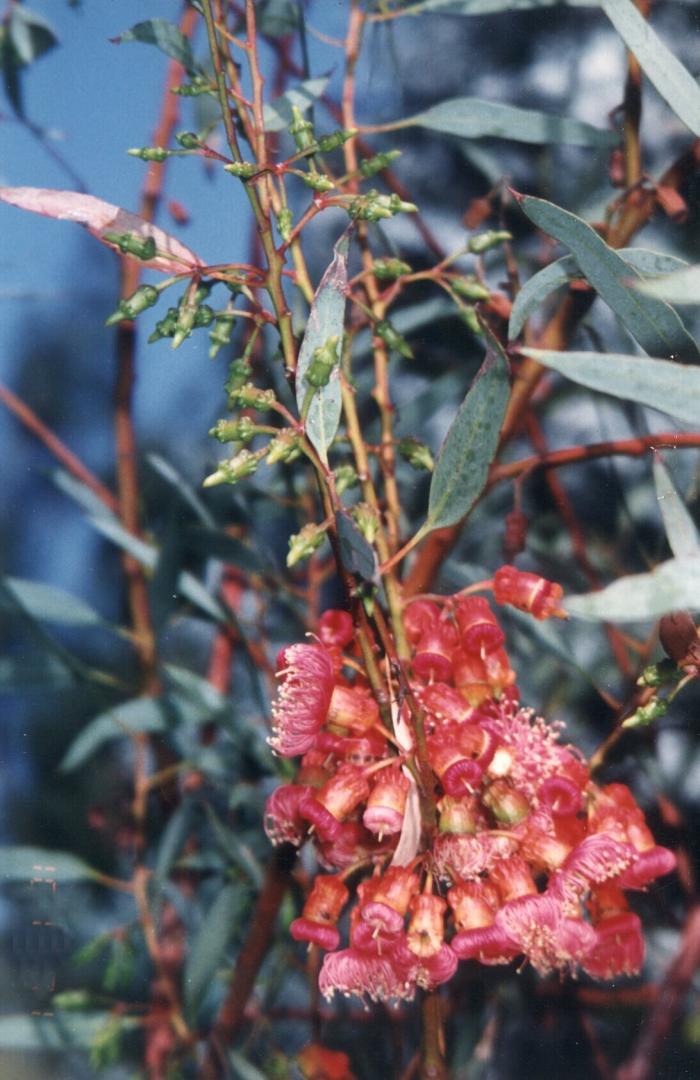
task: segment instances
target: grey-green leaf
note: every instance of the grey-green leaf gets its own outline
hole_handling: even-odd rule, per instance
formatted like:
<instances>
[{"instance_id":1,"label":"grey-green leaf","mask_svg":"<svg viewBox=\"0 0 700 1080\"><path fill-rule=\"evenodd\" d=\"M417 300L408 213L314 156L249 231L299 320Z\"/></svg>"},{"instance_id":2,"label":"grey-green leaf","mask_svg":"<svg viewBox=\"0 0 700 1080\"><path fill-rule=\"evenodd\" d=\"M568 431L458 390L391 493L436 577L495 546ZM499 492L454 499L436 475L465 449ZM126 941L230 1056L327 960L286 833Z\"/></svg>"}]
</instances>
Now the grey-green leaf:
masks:
<instances>
[{"instance_id":1,"label":"grey-green leaf","mask_svg":"<svg viewBox=\"0 0 700 1080\"><path fill-rule=\"evenodd\" d=\"M491 137L536 144L562 143L589 147L614 145L617 137L613 133L574 119L471 97L459 97L446 100L422 112L388 127L388 129L418 126L468 139Z\"/></svg>"},{"instance_id":2,"label":"grey-green leaf","mask_svg":"<svg viewBox=\"0 0 700 1080\"><path fill-rule=\"evenodd\" d=\"M81 731L72 743L59 766L61 772L70 772L77 768L94 755L101 746L114 738L142 734L149 734L164 731L167 725L166 714L162 699L147 697L139 697L102 713L89 722Z\"/></svg>"},{"instance_id":3,"label":"grey-green leaf","mask_svg":"<svg viewBox=\"0 0 700 1080\"><path fill-rule=\"evenodd\" d=\"M0 846L0 880L28 882L48 882L65 883L98 879L100 874L81 859L68 852L56 851L29 846Z\"/></svg>"},{"instance_id":4,"label":"grey-green leaf","mask_svg":"<svg viewBox=\"0 0 700 1080\"><path fill-rule=\"evenodd\" d=\"M665 273L669 276L634 284L637 289L646 295L675 304L700 306L700 265L679 269L675 272L658 270L659 274Z\"/></svg>"},{"instance_id":5,"label":"grey-green leaf","mask_svg":"<svg viewBox=\"0 0 700 1080\"><path fill-rule=\"evenodd\" d=\"M9 577L4 579L5 586L25 612L38 621L74 626L103 626L107 625L93 608L84 601L57 587L43 583L17 578ZM0 608L5 607L0 596Z\"/></svg>"},{"instance_id":6,"label":"grey-green leaf","mask_svg":"<svg viewBox=\"0 0 700 1080\"><path fill-rule=\"evenodd\" d=\"M635 339L650 355L679 358L700 364L700 349L685 329L677 313L662 301L641 297L635 289L629 287L628 281L640 278L640 274L624 259L604 242L594 229L580 218L548 201L528 196L518 196L520 204L524 212L536 226L565 245L575 257L584 276L601 297L612 309Z\"/></svg>"},{"instance_id":7,"label":"grey-green leaf","mask_svg":"<svg viewBox=\"0 0 700 1080\"><path fill-rule=\"evenodd\" d=\"M513 304L509 323L508 336L511 341L518 337L526 321L537 307L554 291L582 274L578 263L573 255L567 255L553 262L531 277L520 290ZM684 261L673 256L639 248L624 248L617 252L628 265L642 275L652 277L661 274L670 274L687 266ZM646 292L651 283L643 282L637 287ZM665 296L660 298L674 302L672 296Z\"/></svg>"},{"instance_id":8,"label":"grey-green leaf","mask_svg":"<svg viewBox=\"0 0 700 1080\"><path fill-rule=\"evenodd\" d=\"M293 120L292 107L297 107L303 115L324 92L328 83L328 76L307 80L290 89L280 96L264 106L263 118L265 130L270 133L283 131L288 129Z\"/></svg>"},{"instance_id":9,"label":"grey-green leaf","mask_svg":"<svg viewBox=\"0 0 700 1080\"><path fill-rule=\"evenodd\" d=\"M527 11L555 7L591 7L598 6L599 0L423 0L409 7L410 13L417 15L431 13L439 13L470 16L479 16L496 14L507 11Z\"/></svg>"},{"instance_id":10,"label":"grey-green leaf","mask_svg":"<svg viewBox=\"0 0 700 1080\"><path fill-rule=\"evenodd\" d=\"M89 1048L112 1014L104 1012L64 1012L53 1015L33 1015L26 1012L20 1014L3 1014L0 1018L0 1047L6 1050L40 1051L44 1053L50 1050L64 1050L71 1046Z\"/></svg>"},{"instance_id":11,"label":"grey-green leaf","mask_svg":"<svg viewBox=\"0 0 700 1080\"><path fill-rule=\"evenodd\" d=\"M700 369L665 360L624 354L602 354L590 352L560 352L523 348L522 352L547 367L557 371L579 384L624 400L629 400L651 407L692 425L696 425L700 416Z\"/></svg>"},{"instance_id":12,"label":"grey-green leaf","mask_svg":"<svg viewBox=\"0 0 700 1080\"><path fill-rule=\"evenodd\" d=\"M430 530L455 524L470 511L486 484L489 468L497 452L501 427L509 397L509 366L506 356L495 338L489 336L489 345L484 361L447 433L437 459L430 487L428 517L425 529Z\"/></svg>"},{"instance_id":13,"label":"grey-green leaf","mask_svg":"<svg viewBox=\"0 0 700 1080\"><path fill-rule=\"evenodd\" d=\"M690 514L675 487L668 471L663 463L659 454L654 454L653 468L656 496L670 548L676 558L700 557L700 537Z\"/></svg>"},{"instance_id":14,"label":"grey-green leaf","mask_svg":"<svg viewBox=\"0 0 700 1080\"><path fill-rule=\"evenodd\" d=\"M195 74L198 70L189 41L175 24L166 19L154 18L136 24L120 35L112 40L115 44L134 41L155 45L158 49L170 58L180 63L189 74Z\"/></svg>"},{"instance_id":15,"label":"grey-green leaf","mask_svg":"<svg viewBox=\"0 0 700 1080\"><path fill-rule=\"evenodd\" d=\"M330 339L337 336L342 343L347 283L347 263L352 226L343 233L335 246L333 259L324 274L315 295L309 314L306 330L300 347L296 376L296 394L298 407L301 414L309 385L305 378L313 353ZM318 388L311 401L306 417L306 433L322 460L327 463L327 451L337 431L341 413L341 394L338 363L331 373L328 384Z\"/></svg>"},{"instance_id":16,"label":"grey-green leaf","mask_svg":"<svg viewBox=\"0 0 700 1080\"><path fill-rule=\"evenodd\" d=\"M700 87L695 79L679 60L664 44L646 20L630 0L600 0L600 5L629 49L635 56L646 75L677 116L696 136L700 138Z\"/></svg>"},{"instance_id":17,"label":"grey-green leaf","mask_svg":"<svg viewBox=\"0 0 700 1080\"><path fill-rule=\"evenodd\" d=\"M336 524L342 560L345 568L365 581L375 584L379 583L377 558L374 549L359 530L349 514L342 512L336 515Z\"/></svg>"},{"instance_id":18,"label":"grey-green leaf","mask_svg":"<svg viewBox=\"0 0 700 1080\"><path fill-rule=\"evenodd\" d=\"M700 558L695 557L673 558L660 564L652 572L623 577L600 591L566 598L564 602L565 609L574 616L589 620L622 623L655 619L675 609L700 609Z\"/></svg>"},{"instance_id":19,"label":"grey-green leaf","mask_svg":"<svg viewBox=\"0 0 700 1080\"><path fill-rule=\"evenodd\" d=\"M58 44L58 39L53 29L45 19L22 4L17 4L10 7L8 27L9 38L15 50L20 63L26 65L31 63Z\"/></svg>"},{"instance_id":20,"label":"grey-green leaf","mask_svg":"<svg viewBox=\"0 0 700 1080\"><path fill-rule=\"evenodd\" d=\"M238 926L246 900L245 890L239 885L229 884L221 890L204 917L194 939L185 965L184 978L184 988L185 1002L190 1016L194 1016L226 951L228 944Z\"/></svg>"}]
</instances>

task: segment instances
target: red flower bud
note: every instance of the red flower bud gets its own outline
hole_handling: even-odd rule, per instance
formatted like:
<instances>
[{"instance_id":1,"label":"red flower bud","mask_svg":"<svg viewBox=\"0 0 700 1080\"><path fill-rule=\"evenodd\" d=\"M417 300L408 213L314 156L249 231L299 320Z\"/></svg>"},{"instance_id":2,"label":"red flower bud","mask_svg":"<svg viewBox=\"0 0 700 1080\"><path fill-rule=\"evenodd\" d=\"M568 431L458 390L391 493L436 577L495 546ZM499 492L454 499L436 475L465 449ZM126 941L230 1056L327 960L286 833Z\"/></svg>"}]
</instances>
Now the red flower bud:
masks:
<instances>
[{"instance_id":1,"label":"red flower bud","mask_svg":"<svg viewBox=\"0 0 700 1080\"><path fill-rule=\"evenodd\" d=\"M487 600L479 596L468 596L458 601L455 610L455 615L461 637L463 648L468 652L482 654L492 651L502 645L505 636Z\"/></svg>"},{"instance_id":2,"label":"red flower bud","mask_svg":"<svg viewBox=\"0 0 700 1080\"><path fill-rule=\"evenodd\" d=\"M538 619L545 619L554 616L565 617L565 613L559 604L563 596L563 590L560 585L535 574L521 571L510 565L504 565L495 573L493 581L493 592L495 601L500 604L509 604L532 615Z\"/></svg>"},{"instance_id":3,"label":"red flower bud","mask_svg":"<svg viewBox=\"0 0 700 1080\"><path fill-rule=\"evenodd\" d=\"M354 636L354 628L351 616L348 612L336 609L329 609L322 614L318 623L318 636L324 645L337 647L341 649L350 644Z\"/></svg>"},{"instance_id":4,"label":"red flower bud","mask_svg":"<svg viewBox=\"0 0 700 1080\"><path fill-rule=\"evenodd\" d=\"M441 614L440 609L434 602L426 600L414 600L404 609L403 618L404 627L408 641L413 645L417 643L425 632L427 630L440 620Z\"/></svg>"}]
</instances>

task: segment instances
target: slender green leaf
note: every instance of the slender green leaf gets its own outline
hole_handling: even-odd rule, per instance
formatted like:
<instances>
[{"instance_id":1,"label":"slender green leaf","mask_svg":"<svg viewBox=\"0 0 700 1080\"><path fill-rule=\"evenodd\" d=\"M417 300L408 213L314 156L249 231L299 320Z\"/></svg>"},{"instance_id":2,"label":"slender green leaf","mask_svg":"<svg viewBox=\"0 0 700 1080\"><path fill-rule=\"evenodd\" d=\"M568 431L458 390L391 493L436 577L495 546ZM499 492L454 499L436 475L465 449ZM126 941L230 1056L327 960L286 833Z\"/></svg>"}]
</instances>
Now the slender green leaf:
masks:
<instances>
[{"instance_id":1,"label":"slender green leaf","mask_svg":"<svg viewBox=\"0 0 700 1080\"><path fill-rule=\"evenodd\" d=\"M258 0L256 14L258 30L261 34L277 37L293 32L298 29L299 23L298 9L294 0Z\"/></svg>"},{"instance_id":2,"label":"slender green leaf","mask_svg":"<svg viewBox=\"0 0 700 1080\"><path fill-rule=\"evenodd\" d=\"M351 232L350 226L335 244L333 259L324 274L315 295L309 314L306 330L300 347L296 377L296 394L298 407L301 414L310 387L305 376L311 362L314 351L334 337L338 337L338 355L341 348L343 332L347 282L347 262ZM310 403L306 417L306 433L322 459L326 464L328 449L337 431L341 413L341 396L338 359L327 384L317 389Z\"/></svg>"},{"instance_id":3,"label":"slender green leaf","mask_svg":"<svg viewBox=\"0 0 700 1080\"><path fill-rule=\"evenodd\" d=\"M689 511L681 499L659 454L654 454L653 468L656 496L670 547L675 557L681 559L693 556L700 556L700 537Z\"/></svg>"},{"instance_id":4,"label":"slender green leaf","mask_svg":"<svg viewBox=\"0 0 700 1080\"><path fill-rule=\"evenodd\" d=\"M527 196L518 196L521 208L534 224L569 248L586 279L612 309L640 345L651 355L700 362L700 351L673 308L661 301L641 296L626 283L631 279L640 279L640 274L615 251L608 246L591 226L575 215L545 200Z\"/></svg>"},{"instance_id":5,"label":"slender green leaf","mask_svg":"<svg viewBox=\"0 0 700 1080\"><path fill-rule=\"evenodd\" d=\"M428 517L424 531L455 524L470 511L486 484L489 469L498 448L501 426L509 398L509 365L505 355L495 339L489 335L489 346L484 361L447 433L437 459L430 487Z\"/></svg>"},{"instance_id":6,"label":"slender green leaf","mask_svg":"<svg viewBox=\"0 0 700 1080\"><path fill-rule=\"evenodd\" d=\"M283 131L288 129L293 120L292 107L298 108L303 115L324 92L329 81L327 77L321 77L307 80L288 90L284 94L265 105L263 115L265 130L270 133Z\"/></svg>"},{"instance_id":7,"label":"slender green leaf","mask_svg":"<svg viewBox=\"0 0 700 1080\"><path fill-rule=\"evenodd\" d=\"M509 323L508 336L511 341L518 337L525 323L535 309L554 291L583 274L574 255L567 255L553 262L530 278L520 290L513 305ZM640 274L651 277L661 274L668 274L687 266L684 261L673 256L638 248L625 248L618 251L619 256L632 268ZM650 283L644 282L638 286L642 291L646 291ZM661 297L672 301L673 297Z\"/></svg>"},{"instance_id":8,"label":"slender green leaf","mask_svg":"<svg viewBox=\"0 0 700 1080\"><path fill-rule=\"evenodd\" d=\"M700 266L691 266L674 272L658 270L658 274L665 273L669 276L634 284L637 289L646 295L678 305L700 305Z\"/></svg>"},{"instance_id":9,"label":"slender green leaf","mask_svg":"<svg viewBox=\"0 0 700 1080\"><path fill-rule=\"evenodd\" d=\"M175 664L166 664L164 668L167 678L168 685L182 698L187 698L201 710L208 711L213 714L230 707L229 699L214 687L209 680L187 669Z\"/></svg>"},{"instance_id":10,"label":"slender green leaf","mask_svg":"<svg viewBox=\"0 0 700 1080\"><path fill-rule=\"evenodd\" d=\"M700 138L700 86L684 66L664 44L631 0L600 0L601 6L630 51L634 54L645 74L680 119L696 136Z\"/></svg>"},{"instance_id":11,"label":"slender green leaf","mask_svg":"<svg viewBox=\"0 0 700 1080\"><path fill-rule=\"evenodd\" d=\"M700 609L700 558L695 556L668 560L655 568L652 572L627 576L619 579L600 591L566 598L564 602L565 609L571 614L583 619L621 623L655 619L675 609Z\"/></svg>"},{"instance_id":12,"label":"slender green leaf","mask_svg":"<svg viewBox=\"0 0 700 1080\"><path fill-rule=\"evenodd\" d=\"M22 4L17 3L11 7L9 15L8 35L19 61L23 65L30 64L58 44L58 39L51 25L39 15Z\"/></svg>"},{"instance_id":13,"label":"slender green leaf","mask_svg":"<svg viewBox=\"0 0 700 1080\"><path fill-rule=\"evenodd\" d=\"M183 34L176 25L168 20L160 18L153 18L136 24L128 30L112 40L114 44L135 41L154 45L162 52L170 58L180 63L190 75L195 74L199 70L194 58L189 40Z\"/></svg>"},{"instance_id":14,"label":"slender green leaf","mask_svg":"<svg viewBox=\"0 0 700 1080\"><path fill-rule=\"evenodd\" d=\"M615 134L574 119L470 97L460 97L444 101L416 115L387 126L388 130L410 126L418 126L468 139L493 137L534 144L562 143L589 147L613 145L618 139Z\"/></svg>"},{"instance_id":15,"label":"slender green leaf","mask_svg":"<svg viewBox=\"0 0 700 1080\"><path fill-rule=\"evenodd\" d=\"M173 465L158 454L152 453L147 455L147 460L150 466L164 478L177 492L182 499L193 511L203 525L209 528L216 528L216 523L215 519L191 484L186 480Z\"/></svg>"},{"instance_id":16,"label":"slender green leaf","mask_svg":"<svg viewBox=\"0 0 700 1080\"><path fill-rule=\"evenodd\" d=\"M170 872L191 831L193 805L191 799L183 802L171 816L160 838L154 869L154 876L156 880L162 882Z\"/></svg>"},{"instance_id":17,"label":"slender green leaf","mask_svg":"<svg viewBox=\"0 0 700 1080\"><path fill-rule=\"evenodd\" d=\"M70 853L29 846L0 846L0 880L28 883L34 881L65 883L98 879L100 874L81 859Z\"/></svg>"},{"instance_id":18,"label":"slender green leaf","mask_svg":"<svg viewBox=\"0 0 700 1080\"><path fill-rule=\"evenodd\" d=\"M240 884L229 884L222 889L204 917L193 941L186 961L184 975L184 991L186 1007L193 1018L219 966L222 962L229 942L238 927L246 902L246 892Z\"/></svg>"},{"instance_id":19,"label":"slender green leaf","mask_svg":"<svg viewBox=\"0 0 700 1080\"><path fill-rule=\"evenodd\" d=\"M0 1017L0 1048L7 1050L63 1050L71 1046L89 1048L112 1014L102 1012L65 1012L52 1016L31 1016L26 1012L21 1014L5 1014ZM8 1073L7 1080L11 1080Z\"/></svg>"},{"instance_id":20,"label":"slender green leaf","mask_svg":"<svg viewBox=\"0 0 700 1080\"><path fill-rule=\"evenodd\" d=\"M248 1061L240 1052L231 1050L229 1053L229 1062L234 1074L240 1080L265 1080L268 1075L262 1072Z\"/></svg>"},{"instance_id":21,"label":"slender green leaf","mask_svg":"<svg viewBox=\"0 0 700 1080\"><path fill-rule=\"evenodd\" d=\"M267 568L262 560L260 548L254 549L236 538L229 536L226 532L211 528L193 527L186 531L185 536L188 548L254 573L263 573Z\"/></svg>"},{"instance_id":22,"label":"slender green leaf","mask_svg":"<svg viewBox=\"0 0 700 1080\"><path fill-rule=\"evenodd\" d=\"M8 577L4 579L5 586L16 602L23 608L26 613L36 620L72 626L108 626L98 613L86 602L57 587L42 583L24 579ZM0 609L7 607L0 595Z\"/></svg>"},{"instance_id":23,"label":"slender green leaf","mask_svg":"<svg viewBox=\"0 0 700 1080\"><path fill-rule=\"evenodd\" d=\"M0 657L0 691L45 691L49 688L55 689L67 687L73 684L75 680L68 669L54 657L35 655L29 658Z\"/></svg>"},{"instance_id":24,"label":"slender green leaf","mask_svg":"<svg viewBox=\"0 0 700 1080\"><path fill-rule=\"evenodd\" d=\"M216 814L210 804L204 803L205 809L214 837L222 851L228 859L248 876L257 891L261 888L263 880L263 870L258 860L250 848L240 840L234 831L226 827Z\"/></svg>"},{"instance_id":25,"label":"slender green leaf","mask_svg":"<svg viewBox=\"0 0 700 1080\"><path fill-rule=\"evenodd\" d=\"M72 743L58 767L62 773L73 771L94 755L105 743L115 738L141 734L149 734L164 731L167 726L167 712L162 698L140 697L99 714L84 727Z\"/></svg>"},{"instance_id":26,"label":"slender green leaf","mask_svg":"<svg viewBox=\"0 0 700 1080\"><path fill-rule=\"evenodd\" d=\"M632 355L583 352L559 352L523 348L522 352L547 367L557 371L579 384L624 400L634 401L661 411L691 425L697 425L700 414L700 369L664 360Z\"/></svg>"}]
</instances>

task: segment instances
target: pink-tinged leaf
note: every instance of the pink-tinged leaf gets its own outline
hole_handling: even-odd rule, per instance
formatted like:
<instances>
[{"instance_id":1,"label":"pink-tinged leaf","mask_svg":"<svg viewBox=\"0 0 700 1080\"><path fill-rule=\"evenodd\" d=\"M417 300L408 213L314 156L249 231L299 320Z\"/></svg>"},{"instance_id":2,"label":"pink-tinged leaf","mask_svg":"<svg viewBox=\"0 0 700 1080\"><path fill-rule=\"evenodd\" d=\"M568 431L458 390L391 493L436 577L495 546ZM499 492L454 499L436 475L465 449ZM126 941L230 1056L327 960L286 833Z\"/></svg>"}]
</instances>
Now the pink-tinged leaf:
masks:
<instances>
[{"instance_id":1,"label":"pink-tinged leaf","mask_svg":"<svg viewBox=\"0 0 700 1080\"><path fill-rule=\"evenodd\" d=\"M22 209L60 220L72 221L84 226L97 239L116 251L120 250L117 244L105 238L105 233L122 236L127 234L142 240L152 239L156 246L156 256L147 260L138 260L145 266L168 273L183 274L205 265L191 250L169 234L139 216L92 196L76 192L28 187L0 187L0 200Z\"/></svg>"}]
</instances>

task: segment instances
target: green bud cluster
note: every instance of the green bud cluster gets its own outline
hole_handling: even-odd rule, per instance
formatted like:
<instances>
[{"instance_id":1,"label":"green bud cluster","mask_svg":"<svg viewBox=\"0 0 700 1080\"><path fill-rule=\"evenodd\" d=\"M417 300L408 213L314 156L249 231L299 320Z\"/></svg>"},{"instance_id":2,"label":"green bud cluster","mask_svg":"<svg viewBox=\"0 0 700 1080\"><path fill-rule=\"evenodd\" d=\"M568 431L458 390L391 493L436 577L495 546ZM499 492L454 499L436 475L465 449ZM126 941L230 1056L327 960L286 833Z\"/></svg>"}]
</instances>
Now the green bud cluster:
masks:
<instances>
[{"instance_id":1,"label":"green bud cluster","mask_svg":"<svg viewBox=\"0 0 700 1080\"><path fill-rule=\"evenodd\" d=\"M209 431L209 435L217 439L220 443L239 442L243 444L249 443L258 432L259 429L248 416L244 416L236 420L221 419Z\"/></svg>"},{"instance_id":2,"label":"green bud cluster","mask_svg":"<svg viewBox=\"0 0 700 1080\"><path fill-rule=\"evenodd\" d=\"M171 155L172 151L159 147L144 147L142 148L132 148L127 150L128 155L150 162L163 162Z\"/></svg>"},{"instance_id":3,"label":"green bud cluster","mask_svg":"<svg viewBox=\"0 0 700 1080\"><path fill-rule=\"evenodd\" d=\"M423 470L432 472L434 468L434 462L430 449L414 437L406 437L399 442L398 449L400 454L411 466L417 470Z\"/></svg>"},{"instance_id":4,"label":"green bud cluster","mask_svg":"<svg viewBox=\"0 0 700 1080\"><path fill-rule=\"evenodd\" d=\"M268 453L267 462L270 466L276 463L289 463L298 458L302 454L299 446L300 438L299 434L292 429L283 429L268 445Z\"/></svg>"},{"instance_id":5,"label":"green bud cluster","mask_svg":"<svg viewBox=\"0 0 700 1080\"><path fill-rule=\"evenodd\" d=\"M487 300L490 296L490 290L480 282L477 278L472 275L462 277L458 277L450 280L450 286L458 295L468 300L475 301Z\"/></svg>"},{"instance_id":6,"label":"green bud cluster","mask_svg":"<svg viewBox=\"0 0 700 1080\"><path fill-rule=\"evenodd\" d=\"M381 219L390 218L400 212L412 213L417 211L416 205L402 200L395 194L390 195L382 194L372 188L369 192L352 200L348 206L348 212L353 219L375 222Z\"/></svg>"},{"instance_id":7,"label":"green bud cluster","mask_svg":"<svg viewBox=\"0 0 700 1080\"><path fill-rule=\"evenodd\" d=\"M193 132L186 131L179 133L175 136L176 140L181 147L186 150L191 150L198 149L201 144L199 137Z\"/></svg>"},{"instance_id":8,"label":"green bud cluster","mask_svg":"<svg viewBox=\"0 0 700 1080\"><path fill-rule=\"evenodd\" d=\"M483 332L474 308L470 306L460 307L458 313L459 317L464 324L468 327L471 332L480 337Z\"/></svg>"},{"instance_id":9,"label":"green bud cluster","mask_svg":"<svg viewBox=\"0 0 700 1080\"><path fill-rule=\"evenodd\" d=\"M287 207L283 207L276 216L277 225L279 233L283 241L287 242L290 238L293 222L293 214L291 209Z\"/></svg>"},{"instance_id":10,"label":"green bud cluster","mask_svg":"<svg viewBox=\"0 0 700 1080\"><path fill-rule=\"evenodd\" d=\"M129 297L121 300L115 312L109 316L105 323L106 327L113 325L123 320L132 320L139 314L156 303L159 297L159 290L151 285L142 285Z\"/></svg>"},{"instance_id":11,"label":"green bud cluster","mask_svg":"<svg viewBox=\"0 0 700 1080\"><path fill-rule=\"evenodd\" d=\"M184 84L171 88L171 92L179 96L194 97L207 93L215 93L214 88L209 80L202 76L195 76L190 83Z\"/></svg>"},{"instance_id":12,"label":"green bud cluster","mask_svg":"<svg viewBox=\"0 0 700 1080\"><path fill-rule=\"evenodd\" d=\"M315 388L319 388L327 385L331 374L338 361L338 348L339 336L335 335L313 351L309 365L304 375L305 381Z\"/></svg>"},{"instance_id":13,"label":"green bud cluster","mask_svg":"<svg viewBox=\"0 0 700 1080\"><path fill-rule=\"evenodd\" d=\"M512 239L512 235L507 231L502 231L490 230L471 237L468 243L468 251L474 254L480 254L504 242Z\"/></svg>"},{"instance_id":14,"label":"green bud cluster","mask_svg":"<svg viewBox=\"0 0 700 1080\"><path fill-rule=\"evenodd\" d=\"M363 502L359 502L350 511L351 515L357 526L359 531L370 544L376 540L379 528L379 519L377 511L369 503Z\"/></svg>"},{"instance_id":15,"label":"green bud cluster","mask_svg":"<svg viewBox=\"0 0 700 1080\"><path fill-rule=\"evenodd\" d=\"M334 471L336 493L341 496L348 489L356 487L359 483L359 479L356 471L353 465L348 463L338 466Z\"/></svg>"},{"instance_id":16,"label":"green bud cluster","mask_svg":"<svg viewBox=\"0 0 700 1080\"><path fill-rule=\"evenodd\" d=\"M240 161L231 163L224 166L224 170L242 179L248 179L254 175L259 171L259 167L255 164L247 161Z\"/></svg>"},{"instance_id":17,"label":"green bud cluster","mask_svg":"<svg viewBox=\"0 0 700 1080\"><path fill-rule=\"evenodd\" d=\"M203 487L211 487L223 484L234 484L256 472L259 463L267 453L267 446L257 451L252 451L245 449L240 450L233 458L220 463L215 472L206 477L203 483Z\"/></svg>"},{"instance_id":18,"label":"green bud cluster","mask_svg":"<svg viewBox=\"0 0 700 1080\"><path fill-rule=\"evenodd\" d=\"M401 151L397 150L393 150L378 154L361 162L359 166L359 170L363 177L370 178L389 167L394 160L401 156Z\"/></svg>"},{"instance_id":19,"label":"green bud cluster","mask_svg":"<svg viewBox=\"0 0 700 1080\"><path fill-rule=\"evenodd\" d=\"M413 359L414 355L410 346L406 340L393 326L388 320L381 320L374 325L374 332L386 345L389 349L397 352L406 359Z\"/></svg>"},{"instance_id":20,"label":"green bud cluster","mask_svg":"<svg viewBox=\"0 0 700 1080\"><path fill-rule=\"evenodd\" d=\"M381 281L386 280L390 281L412 272L412 267L407 263L397 258L385 257L374 260L372 269L375 278Z\"/></svg>"},{"instance_id":21,"label":"green bud cluster","mask_svg":"<svg viewBox=\"0 0 700 1080\"><path fill-rule=\"evenodd\" d=\"M322 153L329 153L342 146L357 133L357 129L341 129L329 134L319 137L316 144L318 151Z\"/></svg>"},{"instance_id":22,"label":"green bud cluster","mask_svg":"<svg viewBox=\"0 0 700 1080\"><path fill-rule=\"evenodd\" d=\"M323 193L333 189L335 185L331 179L327 175L318 173L309 172L301 175L302 181L313 190L319 193Z\"/></svg>"},{"instance_id":23,"label":"green bud cluster","mask_svg":"<svg viewBox=\"0 0 700 1080\"><path fill-rule=\"evenodd\" d=\"M668 703L663 699L653 698L645 705L641 706L629 717L623 721L622 727L627 729L632 728L648 726L656 720L664 716L668 710Z\"/></svg>"},{"instance_id":24,"label":"green bud cluster","mask_svg":"<svg viewBox=\"0 0 700 1080\"><path fill-rule=\"evenodd\" d=\"M679 680L681 673L677 665L670 659L666 658L659 662L659 663L648 665L637 680L637 685L641 687L660 687Z\"/></svg>"},{"instance_id":25,"label":"green bud cluster","mask_svg":"<svg viewBox=\"0 0 700 1080\"><path fill-rule=\"evenodd\" d=\"M178 312L178 308L174 307L170 307L163 318L157 322L154 332L148 338L148 343L153 343L163 338L170 337L174 335L177 326Z\"/></svg>"},{"instance_id":26,"label":"green bud cluster","mask_svg":"<svg viewBox=\"0 0 700 1080\"><path fill-rule=\"evenodd\" d=\"M313 146L314 142L313 132L314 128L312 123L304 118L300 110L297 106L292 106L292 114L293 120L288 130L293 137L297 148L300 152Z\"/></svg>"},{"instance_id":27,"label":"green bud cluster","mask_svg":"<svg viewBox=\"0 0 700 1080\"><path fill-rule=\"evenodd\" d=\"M228 312L220 312L215 317L214 328L210 331L209 338L211 345L209 352L210 359L215 359L221 348L229 344L230 342L235 321L235 314Z\"/></svg>"},{"instance_id":28,"label":"green bud cluster","mask_svg":"<svg viewBox=\"0 0 700 1080\"><path fill-rule=\"evenodd\" d=\"M133 233L126 233L122 234L109 232L105 232L101 235L103 240L118 247L123 254L130 255L143 260L148 261L154 258L157 250L154 238L150 236L143 237Z\"/></svg>"},{"instance_id":29,"label":"green bud cluster","mask_svg":"<svg viewBox=\"0 0 700 1080\"><path fill-rule=\"evenodd\" d=\"M243 356L233 360L229 366L228 375L223 387L229 398L229 405L232 406L236 403L231 397L250 381L252 373L252 369L249 361L247 357Z\"/></svg>"},{"instance_id":30,"label":"green bud cluster","mask_svg":"<svg viewBox=\"0 0 700 1080\"><path fill-rule=\"evenodd\" d=\"M270 389L261 389L257 387L252 383L249 382L234 390L229 390L229 401L232 406L236 405L246 408L254 408L260 411L265 411L270 409L276 401L276 397L274 391Z\"/></svg>"},{"instance_id":31,"label":"green bud cluster","mask_svg":"<svg viewBox=\"0 0 700 1080\"><path fill-rule=\"evenodd\" d=\"M289 550L286 562L288 567L292 567L299 562L309 558L321 545L325 537L325 529L321 526L310 523L303 528L299 533L291 536L289 540Z\"/></svg>"}]
</instances>

